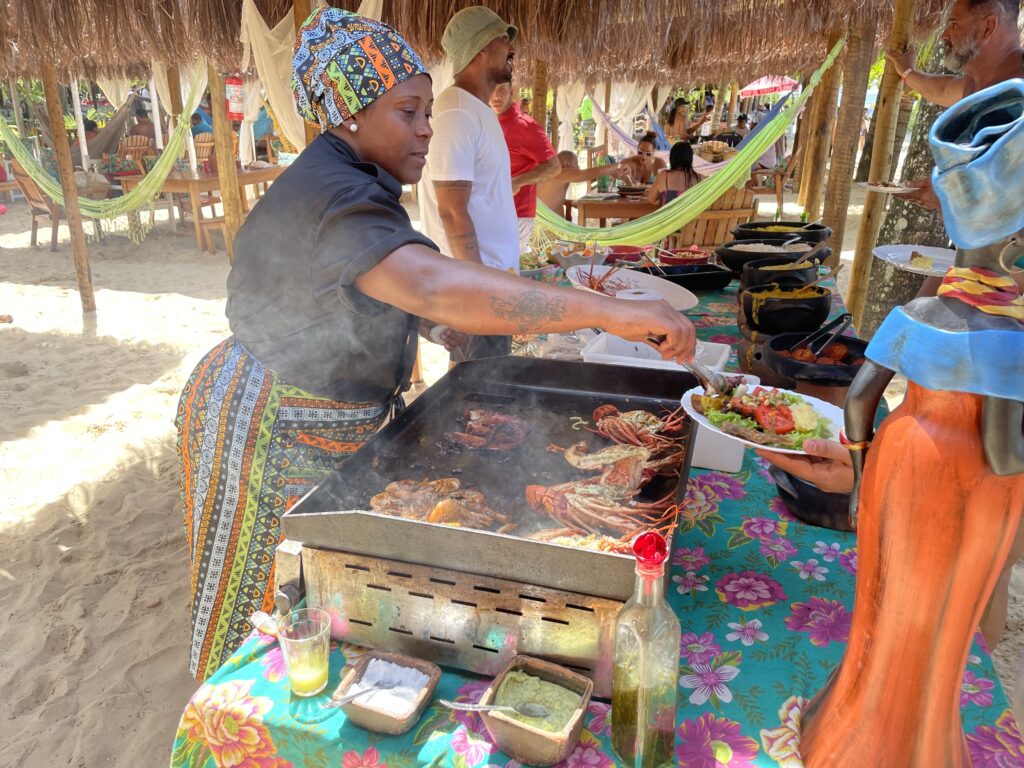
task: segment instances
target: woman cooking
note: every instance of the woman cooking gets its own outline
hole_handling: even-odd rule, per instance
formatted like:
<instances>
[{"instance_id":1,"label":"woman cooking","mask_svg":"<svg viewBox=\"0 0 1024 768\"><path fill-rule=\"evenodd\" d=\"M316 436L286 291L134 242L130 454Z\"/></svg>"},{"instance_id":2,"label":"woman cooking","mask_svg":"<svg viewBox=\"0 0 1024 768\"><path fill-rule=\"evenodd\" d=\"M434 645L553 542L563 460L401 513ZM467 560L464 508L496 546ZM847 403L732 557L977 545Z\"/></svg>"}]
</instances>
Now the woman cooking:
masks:
<instances>
[{"instance_id":1,"label":"woman cooking","mask_svg":"<svg viewBox=\"0 0 1024 768\"><path fill-rule=\"evenodd\" d=\"M293 62L293 88L300 113L324 131L277 180L248 217L235 242L236 258L228 280L227 314L233 335L202 358L184 387L177 413L183 501L191 557L192 633L190 669L200 680L209 677L249 634L251 613L270 609L274 551L280 539L280 515L377 431L400 404L415 359L418 330L442 324L459 332L489 335L568 331L594 325L631 340L665 336L658 348L663 358L689 359L695 344L693 325L664 302L632 302L537 283L439 254L431 241L413 229L399 201L402 184L419 181L430 141L431 81L416 52L389 26L336 9L314 11L300 30Z\"/></svg>"}]
</instances>

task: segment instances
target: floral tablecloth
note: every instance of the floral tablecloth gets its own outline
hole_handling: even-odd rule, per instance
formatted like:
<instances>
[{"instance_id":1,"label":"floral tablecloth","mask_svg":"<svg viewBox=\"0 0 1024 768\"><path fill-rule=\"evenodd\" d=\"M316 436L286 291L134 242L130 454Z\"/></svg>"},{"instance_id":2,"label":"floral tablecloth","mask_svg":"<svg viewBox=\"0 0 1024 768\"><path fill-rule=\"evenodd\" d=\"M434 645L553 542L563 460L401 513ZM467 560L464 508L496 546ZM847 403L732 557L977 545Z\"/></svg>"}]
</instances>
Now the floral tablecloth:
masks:
<instances>
[{"instance_id":1,"label":"floral tablecloth","mask_svg":"<svg viewBox=\"0 0 1024 768\"><path fill-rule=\"evenodd\" d=\"M857 559L854 535L805 525L793 518L778 498L762 462L749 451L739 474L692 470L672 559L669 601L682 621L675 762L685 768L744 768L750 766L801 767L796 748L801 710L840 661L849 632ZM414 766L519 767L492 744L477 714L450 711L435 703L409 733L400 737L380 737L351 724L340 710L319 707L326 693L311 700L291 698L280 648L273 639L255 634L194 695L184 711L173 747L171 766L236 766L240 768L405 768ZM969 752L975 768L1007 768L1024 765L1024 743L979 634L964 675L960 702ZM611 754L609 704L592 701L580 742L564 765L576 768L601 768L618 764ZM701 339L733 344L737 337L734 288L703 296L700 306L691 312ZM476 702L489 680L446 668L435 697ZM362 648L333 645L329 692Z\"/></svg>"}]
</instances>

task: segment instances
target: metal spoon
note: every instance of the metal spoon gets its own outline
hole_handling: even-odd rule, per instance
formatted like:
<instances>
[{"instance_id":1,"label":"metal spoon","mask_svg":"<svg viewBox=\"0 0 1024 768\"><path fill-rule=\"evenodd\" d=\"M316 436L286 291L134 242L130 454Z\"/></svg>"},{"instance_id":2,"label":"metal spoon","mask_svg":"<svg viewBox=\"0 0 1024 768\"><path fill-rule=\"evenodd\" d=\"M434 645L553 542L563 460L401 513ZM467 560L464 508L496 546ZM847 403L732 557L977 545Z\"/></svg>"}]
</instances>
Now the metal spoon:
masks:
<instances>
[{"instance_id":1,"label":"metal spoon","mask_svg":"<svg viewBox=\"0 0 1024 768\"><path fill-rule=\"evenodd\" d=\"M547 718L551 713L549 709L543 705L533 702L523 702L513 706L491 705L455 702L441 699L440 703L445 707L456 710L479 712L497 711L514 712L524 717L537 718Z\"/></svg>"},{"instance_id":2,"label":"metal spoon","mask_svg":"<svg viewBox=\"0 0 1024 768\"><path fill-rule=\"evenodd\" d=\"M327 708L338 708L366 694L377 691L385 690L389 690L396 687L397 683L382 683L377 685L360 690L354 693L350 693L345 695L340 698L332 698L321 706Z\"/></svg>"}]
</instances>

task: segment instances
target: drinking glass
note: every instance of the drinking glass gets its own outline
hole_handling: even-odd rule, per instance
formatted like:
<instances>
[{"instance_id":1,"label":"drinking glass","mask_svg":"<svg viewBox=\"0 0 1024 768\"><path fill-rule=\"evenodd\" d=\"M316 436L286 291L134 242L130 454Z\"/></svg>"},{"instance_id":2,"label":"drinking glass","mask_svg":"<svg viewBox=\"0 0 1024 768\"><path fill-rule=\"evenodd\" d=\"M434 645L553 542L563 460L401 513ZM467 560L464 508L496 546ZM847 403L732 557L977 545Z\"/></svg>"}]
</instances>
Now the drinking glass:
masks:
<instances>
[{"instance_id":1,"label":"drinking glass","mask_svg":"<svg viewBox=\"0 0 1024 768\"><path fill-rule=\"evenodd\" d=\"M314 696L324 689L328 681L328 660L331 622L329 614L321 609L310 608L293 611L279 626L278 635L288 674L291 690L294 695L302 697Z\"/></svg>"}]
</instances>

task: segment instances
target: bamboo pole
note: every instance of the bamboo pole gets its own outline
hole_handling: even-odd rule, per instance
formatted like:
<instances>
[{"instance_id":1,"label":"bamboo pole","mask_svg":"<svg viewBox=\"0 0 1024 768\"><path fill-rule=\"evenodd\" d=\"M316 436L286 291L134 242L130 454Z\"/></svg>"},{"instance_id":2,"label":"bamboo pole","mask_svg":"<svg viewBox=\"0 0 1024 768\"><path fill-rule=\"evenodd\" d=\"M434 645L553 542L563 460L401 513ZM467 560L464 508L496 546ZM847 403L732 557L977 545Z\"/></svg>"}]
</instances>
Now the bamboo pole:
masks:
<instances>
[{"instance_id":1,"label":"bamboo pole","mask_svg":"<svg viewBox=\"0 0 1024 768\"><path fill-rule=\"evenodd\" d=\"M81 158L81 166L83 170L88 171L90 165L88 151L87 140L85 134L84 120L81 105L78 78L72 78L70 88L72 96L73 111L75 119ZM63 120L60 125L63 126Z\"/></svg>"},{"instance_id":2,"label":"bamboo pole","mask_svg":"<svg viewBox=\"0 0 1024 768\"><path fill-rule=\"evenodd\" d=\"M243 220L243 209L237 174L237 170L233 144L231 123L227 116L227 106L224 80L222 74L211 64L208 77L214 128L214 140L221 199L223 208L225 229L224 234L226 245L230 246Z\"/></svg>"},{"instance_id":3,"label":"bamboo pole","mask_svg":"<svg viewBox=\"0 0 1024 768\"><path fill-rule=\"evenodd\" d=\"M550 138L551 143L556 152L559 144L559 119L557 109L557 88L553 90L552 99L551 131Z\"/></svg>"},{"instance_id":4,"label":"bamboo pole","mask_svg":"<svg viewBox=\"0 0 1024 768\"><path fill-rule=\"evenodd\" d=\"M859 230L847 300L847 306L853 314L855 323L859 323L864 309L869 280L872 252L882 221L886 196L869 190L866 195ZM880 101L878 119L871 158L870 179L887 179L891 164L902 82L891 61L887 60L880 87ZM914 0L896 0L893 15L893 28L888 45L889 49L899 52L907 49L914 7Z\"/></svg>"},{"instance_id":5,"label":"bamboo pole","mask_svg":"<svg viewBox=\"0 0 1024 768\"><path fill-rule=\"evenodd\" d=\"M155 79L151 77L149 81L149 89L151 101L151 118L154 123L155 143L157 150L163 150L164 146L162 120L160 112L160 104L158 95L155 84Z\"/></svg>"},{"instance_id":6,"label":"bamboo pole","mask_svg":"<svg viewBox=\"0 0 1024 768\"><path fill-rule=\"evenodd\" d=\"M843 95L838 120L838 129L829 172L824 205L824 225L832 229L831 245L833 252L828 265L833 268L839 264L843 243L856 156L870 69L873 62L873 46L876 30L875 20L870 20L864 25L851 25L848 34L843 74Z\"/></svg>"},{"instance_id":7,"label":"bamboo pole","mask_svg":"<svg viewBox=\"0 0 1024 768\"><path fill-rule=\"evenodd\" d=\"M819 92L823 97L821 110L817 115L818 121L814 128L816 139L813 145L814 151L808 162L809 177L805 206L809 220L815 220L819 217L824 190L824 184L832 143L843 58L846 54L845 50L825 74L819 86ZM827 48L830 51L843 36L843 29L837 28L830 33Z\"/></svg>"},{"instance_id":8,"label":"bamboo pole","mask_svg":"<svg viewBox=\"0 0 1024 768\"><path fill-rule=\"evenodd\" d=\"M533 75L532 88L533 94L531 111L534 119L546 132L547 114L547 99L548 89L546 60L540 59L533 59Z\"/></svg>"},{"instance_id":9,"label":"bamboo pole","mask_svg":"<svg viewBox=\"0 0 1024 768\"><path fill-rule=\"evenodd\" d=\"M20 137L25 141L27 138L21 108L21 103L16 78L11 77L8 82L11 92L17 129Z\"/></svg>"},{"instance_id":10,"label":"bamboo pole","mask_svg":"<svg viewBox=\"0 0 1024 768\"><path fill-rule=\"evenodd\" d=\"M310 0L293 0L293 18L296 34L297 34L302 25L311 13L311 4ZM320 134L320 126L304 121L306 147Z\"/></svg>"},{"instance_id":11,"label":"bamboo pole","mask_svg":"<svg viewBox=\"0 0 1024 768\"><path fill-rule=\"evenodd\" d=\"M809 98L810 104L803 117L805 122L803 152L801 166L801 179L796 203L801 206L805 205L810 181L810 169L816 152L817 142L817 134L816 127L818 123L818 114L825 97L823 90L819 86Z\"/></svg>"},{"instance_id":12,"label":"bamboo pole","mask_svg":"<svg viewBox=\"0 0 1024 768\"><path fill-rule=\"evenodd\" d=\"M738 104L738 83L734 82L730 85L730 94L727 121L731 129L734 124L736 119Z\"/></svg>"},{"instance_id":13,"label":"bamboo pole","mask_svg":"<svg viewBox=\"0 0 1024 768\"><path fill-rule=\"evenodd\" d=\"M78 201L78 196L67 135L63 128L64 121L61 95L58 88L57 76L53 63L45 62L42 66L42 77L48 120L53 129L52 135L63 196L65 213L71 236L73 261L83 312L94 312L96 307L82 218Z\"/></svg>"}]
</instances>

